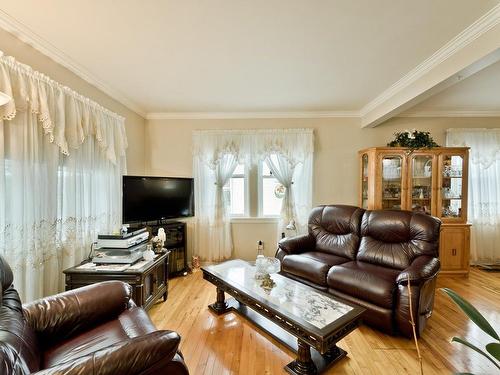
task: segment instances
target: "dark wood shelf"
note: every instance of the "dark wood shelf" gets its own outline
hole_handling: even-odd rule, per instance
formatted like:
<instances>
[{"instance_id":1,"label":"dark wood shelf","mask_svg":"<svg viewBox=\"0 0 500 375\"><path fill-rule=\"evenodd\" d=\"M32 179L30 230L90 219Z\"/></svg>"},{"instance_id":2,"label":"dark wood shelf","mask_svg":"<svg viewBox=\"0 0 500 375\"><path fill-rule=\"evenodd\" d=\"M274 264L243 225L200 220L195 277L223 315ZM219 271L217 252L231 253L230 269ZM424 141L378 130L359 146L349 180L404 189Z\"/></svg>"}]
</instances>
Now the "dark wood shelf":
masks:
<instances>
[{"instance_id":1,"label":"dark wood shelf","mask_svg":"<svg viewBox=\"0 0 500 375\"><path fill-rule=\"evenodd\" d=\"M64 270L66 286L64 290L72 290L84 286L104 281L115 280L123 281L131 285L133 294L133 299L136 304L147 310L160 298L166 301L168 294L168 264L170 252L163 252L155 259L147 263L143 267L136 269L127 269L123 271L108 271L92 269L78 269L77 266Z\"/></svg>"},{"instance_id":2,"label":"dark wood shelf","mask_svg":"<svg viewBox=\"0 0 500 375\"><path fill-rule=\"evenodd\" d=\"M183 222L170 222L165 224L151 225L150 227L154 236L157 234L159 228L164 228L167 240L164 246L170 251L169 264L168 263L169 273L169 277L183 276L188 272L187 257L186 230L186 224Z\"/></svg>"}]
</instances>

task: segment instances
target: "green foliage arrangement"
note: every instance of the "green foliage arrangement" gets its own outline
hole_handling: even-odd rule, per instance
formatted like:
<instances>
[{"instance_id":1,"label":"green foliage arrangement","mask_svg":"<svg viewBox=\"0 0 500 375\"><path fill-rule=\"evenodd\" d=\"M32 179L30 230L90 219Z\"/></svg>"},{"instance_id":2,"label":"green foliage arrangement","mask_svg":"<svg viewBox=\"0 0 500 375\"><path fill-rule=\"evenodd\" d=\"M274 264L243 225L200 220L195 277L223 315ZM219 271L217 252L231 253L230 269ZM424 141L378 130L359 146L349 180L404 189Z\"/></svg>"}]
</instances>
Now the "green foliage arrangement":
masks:
<instances>
[{"instance_id":1,"label":"green foliage arrangement","mask_svg":"<svg viewBox=\"0 0 500 375\"><path fill-rule=\"evenodd\" d=\"M429 132L420 131L413 129L412 131L406 130L402 132L398 132L394 133L395 139L386 145L392 147L407 147L413 150L423 148L428 148L439 147L439 145L434 141Z\"/></svg>"},{"instance_id":2,"label":"green foliage arrangement","mask_svg":"<svg viewBox=\"0 0 500 375\"><path fill-rule=\"evenodd\" d=\"M461 297L452 290L447 288L441 288L442 291L447 294L458 307L483 331L494 339L495 341L485 345L486 352L464 339L457 337L453 337L451 341L459 343L466 346L487 358L500 372L500 337L492 326L476 308L467 301Z\"/></svg>"}]
</instances>

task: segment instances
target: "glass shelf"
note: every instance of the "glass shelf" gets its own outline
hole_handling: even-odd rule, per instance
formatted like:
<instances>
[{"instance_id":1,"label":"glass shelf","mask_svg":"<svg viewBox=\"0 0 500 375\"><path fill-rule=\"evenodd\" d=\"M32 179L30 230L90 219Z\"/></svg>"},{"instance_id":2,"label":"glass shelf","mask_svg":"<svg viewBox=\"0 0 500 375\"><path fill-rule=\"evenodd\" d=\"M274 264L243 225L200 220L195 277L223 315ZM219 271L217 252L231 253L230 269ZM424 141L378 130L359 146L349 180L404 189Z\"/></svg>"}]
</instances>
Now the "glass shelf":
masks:
<instances>
[{"instance_id":1,"label":"glass shelf","mask_svg":"<svg viewBox=\"0 0 500 375\"><path fill-rule=\"evenodd\" d=\"M368 188L369 184L368 171L368 156L367 154L363 154L362 159L362 179L361 200L361 204L362 208L367 209L368 209Z\"/></svg>"},{"instance_id":2,"label":"glass shelf","mask_svg":"<svg viewBox=\"0 0 500 375\"><path fill-rule=\"evenodd\" d=\"M416 155L411 158L411 207L412 211L421 212L431 214L433 200L432 199L432 169L433 155Z\"/></svg>"},{"instance_id":3,"label":"glass shelf","mask_svg":"<svg viewBox=\"0 0 500 375\"><path fill-rule=\"evenodd\" d=\"M382 209L391 209L400 210L402 203L402 166L403 160L402 156L397 155L393 156L385 156L382 160Z\"/></svg>"},{"instance_id":4,"label":"glass shelf","mask_svg":"<svg viewBox=\"0 0 500 375\"><path fill-rule=\"evenodd\" d=\"M441 218L462 218L463 182L463 175L464 161L462 156L456 155L443 155L441 168L442 168L441 200Z\"/></svg>"}]
</instances>

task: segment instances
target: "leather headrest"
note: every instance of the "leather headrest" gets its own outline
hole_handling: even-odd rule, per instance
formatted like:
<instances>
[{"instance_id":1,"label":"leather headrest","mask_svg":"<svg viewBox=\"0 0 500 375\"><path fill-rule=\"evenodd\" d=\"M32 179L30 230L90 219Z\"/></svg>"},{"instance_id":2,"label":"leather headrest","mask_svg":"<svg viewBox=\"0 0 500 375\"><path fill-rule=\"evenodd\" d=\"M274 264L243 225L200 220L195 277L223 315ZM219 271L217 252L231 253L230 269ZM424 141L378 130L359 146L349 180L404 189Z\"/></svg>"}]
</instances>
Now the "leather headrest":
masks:
<instances>
[{"instance_id":1,"label":"leather headrest","mask_svg":"<svg viewBox=\"0 0 500 375\"><path fill-rule=\"evenodd\" d=\"M418 240L431 242L438 241L439 237L440 224L440 220L434 217L421 213L417 213L409 211L375 210L377 211L366 211L363 217L361 227L361 232L362 236L369 236L386 243L398 243Z\"/></svg>"},{"instance_id":2,"label":"leather headrest","mask_svg":"<svg viewBox=\"0 0 500 375\"><path fill-rule=\"evenodd\" d=\"M332 234L341 235L352 233L358 234L362 215L365 211L359 207L346 205L322 205L314 208L309 217L309 231L311 232L315 226L320 227Z\"/></svg>"},{"instance_id":3,"label":"leather headrest","mask_svg":"<svg viewBox=\"0 0 500 375\"><path fill-rule=\"evenodd\" d=\"M424 255L438 257L440 228L441 220L425 214L406 211L375 210L377 211L366 211L363 217L361 228L362 236L357 258L360 261L402 270L408 267L417 256Z\"/></svg>"},{"instance_id":4,"label":"leather headrest","mask_svg":"<svg viewBox=\"0 0 500 375\"><path fill-rule=\"evenodd\" d=\"M0 255L0 283L2 290L2 291L6 290L12 285L13 281L13 274L11 269L9 265L5 259Z\"/></svg>"}]
</instances>

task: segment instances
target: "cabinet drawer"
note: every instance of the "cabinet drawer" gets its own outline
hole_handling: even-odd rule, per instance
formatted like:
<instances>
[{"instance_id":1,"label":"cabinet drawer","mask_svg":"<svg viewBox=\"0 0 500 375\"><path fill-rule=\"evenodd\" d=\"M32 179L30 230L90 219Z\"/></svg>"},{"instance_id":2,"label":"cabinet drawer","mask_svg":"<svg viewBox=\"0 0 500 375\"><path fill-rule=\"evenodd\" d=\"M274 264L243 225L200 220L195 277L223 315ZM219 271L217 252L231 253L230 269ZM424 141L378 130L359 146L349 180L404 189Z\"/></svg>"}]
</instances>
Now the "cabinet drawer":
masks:
<instances>
[{"instance_id":1,"label":"cabinet drawer","mask_svg":"<svg viewBox=\"0 0 500 375\"><path fill-rule=\"evenodd\" d=\"M440 242L440 255L441 267L443 271L464 270L468 270L469 253L469 247L468 243L469 239L469 227L453 228L444 227L441 233Z\"/></svg>"}]
</instances>

